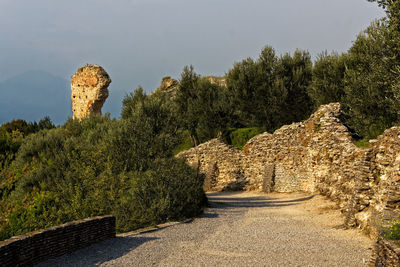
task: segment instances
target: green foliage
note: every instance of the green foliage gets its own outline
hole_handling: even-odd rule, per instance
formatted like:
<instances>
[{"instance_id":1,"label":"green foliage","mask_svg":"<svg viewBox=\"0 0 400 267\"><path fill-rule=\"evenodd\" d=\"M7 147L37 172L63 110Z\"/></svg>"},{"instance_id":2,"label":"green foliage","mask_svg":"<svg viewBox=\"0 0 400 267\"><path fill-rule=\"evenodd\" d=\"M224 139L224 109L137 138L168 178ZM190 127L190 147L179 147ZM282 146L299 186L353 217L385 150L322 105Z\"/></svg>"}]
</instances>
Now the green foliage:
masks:
<instances>
[{"instance_id":1,"label":"green foliage","mask_svg":"<svg viewBox=\"0 0 400 267\"><path fill-rule=\"evenodd\" d=\"M288 124L306 119L312 113L313 103L307 91L312 79L312 64L310 55L308 52L297 50L292 56L288 53L281 57L276 66L276 76L275 85L282 89L278 90L286 93L286 97L279 108L280 110L279 114L280 118L272 129L275 129L283 125Z\"/></svg>"},{"instance_id":2,"label":"green foliage","mask_svg":"<svg viewBox=\"0 0 400 267\"><path fill-rule=\"evenodd\" d=\"M277 115L280 111L279 107L284 100L287 94L285 88L275 87L275 69L278 59L275 54L275 51L270 47L265 47L262 51L259 58L255 61L250 58L246 59L239 63L235 63L233 68L227 74L227 85L235 115L238 119L237 126L241 127L246 126L265 126L269 129L274 127Z\"/></svg>"},{"instance_id":3,"label":"green foliage","mask_svg":"<svg viewBox=\"0 0 400 267\"><path fill-rule=\"evenodd\" d=\"M342 55L322 53L313 66L308 52L298 50L292 55L288 53L278 57L272 47L265 47L257 60L249 58L235 64L226 75L226 88L222 83L214 82L195 73L192 66L183 69L175 99L169 99L167 95L159 92L147 96L141 87L125 97L120 120L111 119L107 116L90 118L79 121L70 119L61 127L55 128L48 117L34 124L18 119L0 126L0 239L69 221L97 215L112 214L117 216L117 231L125 231L170 220L194 216L202 210L206 201L202 187L204 178L180 160L173 158L174 154L217 136L225 138L241 150L249 139L265 130L271 132L283 125L307 118L315 106L340 101L344 110L342 119L360 139L355 144L360 147L369 146L368 138L374 138L385 129L399 122L400 114L400 1L370 0L377 3L385 9L387 17L374 23L363 33L359 35L348 53ZM385 234L387 238L400 240L400 226L398 222L392 224ZM317 132L322 126L318 124L314 126Z\"/></svg>"},{"instance_id":4,"label":"green foliage","mask_svg":"<svg viewBox=\"0 0 400 267\"><path fill-rule=\"evenodd\" d=\"M226 88L220 86L211 82L207 79L203 79L199 75L195 73L192 66L188 67L186 66L181 74L181 78L174 102L177 109L176 116L183 126L183 128L189 132L192 141L192 145L195 146L220 134L226 129L229 122L230 107L227 101L226 92Z\"/></svg>"},{"instance_id":5,"label":"green foliage","mask_svg":"<svg viewBox=\"0 0 400 267\"><path fill-rule=\"evenodd\" d=\"M130 190L131 199L123 199L120 207L115 213L118 218L124 218L119 220L118 226L119 231L127 231L141 226L152 225L169 220L187 218L199 214L206 201L204 193L202 189L203 177L199 176L189 167L181 161L174 159L163 159L154 162L154 166L132 181L133 183Z\"/></svg>"},{"instance_id":6,"label":"green foliage","mask_svg":"<svg viewBox=\"0 0 400 267\"><path fill-rule=\"evenodd\" d=\"M14 120L10 122L1 125L1 131L11 133L15 131L21 132L25 137L31 133L34 133L44 129L51 129L55 127L51 120L48 116L46 116L37 123L38 122L30 122L28 123L24 120Z\"/></svg>"},{"instance_id":7,"label":"green foliage","mask_svg":"<svg viewBox=\"0 0 400 267\"><path fill-rule=\"evenodd\" d=\"M376 2L386 10L387 17L379 21L373 23L364 33L360 34L349 51L345 63L346 69L344 73L344 95L341 100L344 111L343 118L345 122L355 133L359 137L365 139L374 138L388 128L399 123L400 113L400 1L372 0L369 2Z\"/></svg>"},{"instance_id":8,"label":"green foliage","mask_svg":"<svg viewBox=\"0 0 400 267\"><path fill-rule=\"evenodd\" d=\"M393 218L387 222L383 228L382 226L382 234L383 238L391 240L394 240L397 245L400 246L400 223L398 219L395 219Z\"/></svg>"},{"instance_id":9,"label":"green foliage","mask_svg":"<svg viewBox=\"0 0 400 267\"><path fill-rule=\"evenodd\" d=\"M324 104L328 104L334 102L341 102L344 95L344 76L346 68L346 54L338 55L337 53L333 53L329 55L327 52L322 52L318 57L314 64L312 72L312 82L308 88L308 92L314 103L317 107Z\"/></svg>"},{"instance_id":10,"label":"green foliage","mask_svg":"<svg viewBox=\"0 0 400 267\"><path fill-rule=\"evenodd\" d=\"M354 142L355 145L360 148L367 148L371 146L371 143L370 145L369 140L365 139L360 139L362 140L358 140Z\"/></svg>"},{"instance_id":11,"label":"green foliage","mask_svg":"<svg viewBox=\"0 0 400 267\"><path fill-rule=\"evenodd\" d=\"M259 127L272 131L285 124L304 119L312 112L313 103L307 92L312 76L312 65L309 53L302 51L297 51L292 55L286 54L278 58L271 47L265 47L256 61L250 58L238 63L227 73L227 87L211 82L209 78L203 78L194 72L193 67L185 67L182 73L177 93L174 101L176 108L176 117L183 129L188 131L193 146L218 136L229 139L229 128L244 128Z\"/></svg>"},{"instance_id":12,"label":"green foliage","mask_svg":"<svg viewBox=\"0 0 400 267\"><path fill-rule=\"evenodd\" d=\"M197 105L199 109L198 116L199 114L199 120L197 132L200 142L206 141L217 136L222 136L226 130L230 122L231 107L229 104L226 96L227 92L226 88L210 82L208 79L200 79L197 88Z\"/></svg>"},{"instance_id":13,"label":"green foliage","mask_svg":"<svg viewBox=\"0 0 400 267\"><path fill-rule=\"evenodd\" d=\"M192 66L185 66L185 67L181 75L181 78L176 96L175 101L177 108L179 118L183 125L183 127L189 131L192 141L193 146L199 145L199 140L197 134L197 129L199 122L199 112L201 112L201 108L198 102L198 98L196 90L198 86L199 76L194 71Z\"/></svg>"},{"instance_id":14,"label":"green foliage","mask_svg":"<svg viewBox=\"0 0 400 267\"><path fill-rule=\"evenodd\" d=\"M186 130L180 135L182 136L182 140L180 144L173 150L173 154L176 155L181 152L189 149L192 148L192 144L189 132Z\"/></svg>"},{"instance_id":15,"label":"green foliage","mask_svg":"<svg viewBox=\"0 0 400 267\"><path fill-rule=\"evenodd\" d=\"M396 112L399 119L400 115L400 1L388 1L385 6L386 8L386 12L388 16L387 21L387 30L385 33L385 44L384 49L386 58L384 62L387 70L388 70L389 81L390 87L394 95L393 104L393 108Z\"/></svg>"},{"instance_id":16,"label":"green foliage","mask_svg":"<svg viewBox=\"0 0 400 267\"><path fill-rule=\"evenodd\" d=\"M146 147L142 149L144 151L148 148L152 149L150 153L151 158L160 157L167 157L172 156L172 151L180 142L182 133L179 129L179 122L176 118L176 112L174 104L168 97L166 94L158 93L148 96L142 93L140 89L133 95L125 97L122 111L123 117L126 121L126 126L127 128L123 133L119 141L124 142L131 139L133 134L143 137L145 141ZM136 103L137 95L140 95L140 101Z\"/></svg>"},{"instance_id":17,"label":"green foliage","mask_svg":"<svg viewBox=\"0 0 400 267\"><path fill-rule=\"evenodd\" d=\"M396 112L392 107L393 94L390 87L390 79L387 68L385 65L385 50L383 48L385 44L385 32L387 31L386 24L382 22L375 22L362 34L360 34L350 50L347 59L347 68L345 74L345 95L342 101L346 123L355 131L357 135L366 138L374 138L381 133L387 128L393 125L397 118Z\"/></svg>"},{"instance_id":18,"label":"green foliage","mask_svg":"<svg viewBox=\"0 0 400 267\"><path fill-rule=\"evenodd\" d=\"M123 106L121 114L122 119L126 119L130 117L134 114L136 109L141 105L142 105L147 96L144 91L142 87L138 87L134 92L127 95L125 97L123 100L122 106Z\"/></svg>"},{"instance_id":19,"label":"green foliage","mask_svg":"<svg viewBox=\"0 0 400 267\"><path fill-rule=\"evenodd\" d=\"M171 112L171 105L162 94L149 96L142 94L140 102L133 97L136 93L125 98L123 107L124 119L118 120L97 116L80 121L70 119L61 127L29 135L22 144L12 165L0 173L0 190L1 194L0 207L0 237L3 239L11 236L70 221L98 215L113 214L117 216L117 231L125 231L169 220L179 219L197 215L205 204L205 196L202 189L203 177L180 160L172 158L172 150L179 142L181 136L176 134L176 124Z\"/></svg>"},{"instance_id":20,"label":"green foliage","mask_svg":"<svg viewBox=\"0 0 400 267\"><path fill-rule=\"evenodd\" d=\"M385 238L393 240L400 240L400 224L395 224L391 226L385 234Z\"/></svg>"},{"instance_id":21,"label":"green foliage","mask_svg":"<svg viewBox=\"0 0 400 267\"><path fill-rule=\"evenodd\" d=\"M264 131L260 128L255 127L251 128L244 128L233 130L230 134L230 139L233 146L239 149L243 149L244 145L253 137L263 132Z\"/></svg>"},{"instance_id":22,"label":"green foliage","mask_svg":"<svg viewBox=\"0 0 400 267\"><path fill-rule=\"evenodd\" d=\"M0 171L7 166L13 161L15 157L15 153L17 152L23 141L24 137L29 135L29 134L37 132L44 129L51 129L55 127L51 121L49 117L45 117L37 123L35 122L27 122L23 120L14 120L10 122L1 125L0 130Z\"/></svg>"},{"instance_id":23,"label":"green foliage","mask_svg":"<svg viewBox=\"0 0 400 267\"><path fill-rule=\"evenodd\" d=\"M311 81L312 67L310 56L307 52L296 51L293 56L286 54L279 58L275 55L275 51L270 47L265 47L261 52L260 57L255 61L249 58L239 63L235 63L234 67L227 73L227 84L229 95L237 122L232 126L247 127L257 126L266 128L270 132L285 124L304 119L309 115L312 109L312 102L307 92L307 87Z\"/></svg>"}]
</instances>

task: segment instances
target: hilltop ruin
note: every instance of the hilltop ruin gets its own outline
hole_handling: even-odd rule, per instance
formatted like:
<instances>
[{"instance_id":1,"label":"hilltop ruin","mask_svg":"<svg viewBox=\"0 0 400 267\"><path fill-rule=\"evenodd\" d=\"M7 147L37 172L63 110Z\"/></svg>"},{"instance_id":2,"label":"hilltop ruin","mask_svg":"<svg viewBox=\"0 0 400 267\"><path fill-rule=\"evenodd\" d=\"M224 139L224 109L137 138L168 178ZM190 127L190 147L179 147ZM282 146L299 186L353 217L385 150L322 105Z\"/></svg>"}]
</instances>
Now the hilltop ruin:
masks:
<instances>
[{"instance_id":1,"label":"hilltop ruin","mask_svg":"<svg viewBox=\"0 0 400 267\"><path fill-rule=\"evenodd\" d=\"M79 120L92 115L101 115L101 109L109 94L108 87L111 82L110 78L106 71L101 66L95 65L86 65L86 66L79 68L76 73L72 76L71 83L71 93L73 114L73 118Z\"/></svg>"}]
</instances>

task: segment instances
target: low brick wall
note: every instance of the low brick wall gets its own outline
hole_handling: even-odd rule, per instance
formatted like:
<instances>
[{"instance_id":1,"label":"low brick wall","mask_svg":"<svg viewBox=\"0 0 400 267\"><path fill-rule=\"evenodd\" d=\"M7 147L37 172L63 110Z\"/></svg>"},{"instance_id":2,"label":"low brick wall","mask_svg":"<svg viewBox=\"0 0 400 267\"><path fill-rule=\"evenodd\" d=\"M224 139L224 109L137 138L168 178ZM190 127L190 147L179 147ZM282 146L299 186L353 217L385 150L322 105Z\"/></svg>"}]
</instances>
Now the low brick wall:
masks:
<instances>
[{"instance_id":1,"label":"low brick wall","mask_svg":"<svg viewBox=\"0 0 400 267\"><path fill-rule=\"evenodd\" d=\"M10 238L10 239L0 242L0 266L30 266L50 258L60 256L103 240L115 237L115 216L102 216L71 222L61 225Z\"/></svg>"},{"instance_id":2,"label":"low brick wall","mask_svg":"<svg viewBox=\"0 0 400 267\"><path fill-rule=\"evenodd\" d=\"M380 239L377 242L375 250L375 255L376 259L374 259L371 265L374 266L380 267L387 266L400 266L400 248L393 242L388 240Z\"/></svg>"}]
</instances>

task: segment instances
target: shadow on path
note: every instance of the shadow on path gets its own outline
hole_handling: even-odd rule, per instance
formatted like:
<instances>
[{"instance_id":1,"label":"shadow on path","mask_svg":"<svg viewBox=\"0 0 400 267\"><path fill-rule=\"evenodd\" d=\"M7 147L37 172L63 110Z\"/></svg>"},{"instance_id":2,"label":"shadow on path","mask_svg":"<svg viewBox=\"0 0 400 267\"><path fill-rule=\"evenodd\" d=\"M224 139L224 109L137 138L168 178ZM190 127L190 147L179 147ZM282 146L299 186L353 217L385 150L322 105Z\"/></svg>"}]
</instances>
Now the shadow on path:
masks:
<instances>
[{"instance_id":1,"label":"shadow on path","mask_svg":"<svg viewBox=\"0 0 400 267\"><path fill-rule=\"evenodd\" d=\"M261 208L268 207L273 208L289 206L297 205L305 201L312 199L315 195L299 198L283 200L279 200L279 198L269 197L268 195L264 196L255 196L243 197L241 192L215 192L211 193L207 193L209 204L209 208L199 217L210 219L218 218L223 210L231 214L236 214L245 212L240 208Z\"/></svg>"},{"instance_id":2,"label":"shadow on path","mask_svg":"<svg viewBox=\"0 0 400 267\"><path fill-rule=\"evenodd\" d=\"M284 199L266 195L264 196L243 196L243 192L225 192L223 193L208 193L209 207L200 217L200 219L206 219L199 224L208 226L209 227L219 225L221 222L213 220L221 217L228 218L236 218L247 211L247 208L256 208L269 207L273 208L298 205L302 202L312 199L314 196L295 198L289 196ZM65 255L55 259L51 259L38 265L39 266L98 266L104 263L120 258L133 251L144 243L155 240L160 240L160 242L165 242L165 236L157 234L151 236L140 236L138 235L119 237L107 240L79 250L73 253ZM176 238L183 238L181 232L186 227L174 228L170 230ZM199 230L202 236L204 233Z\"/></svg>"},{"instance_id":3,"label":"shadow on path","mask_svg":"<svg viewBox=\"0 0 400 267\"><path fill-rule=\"evenodd\" d=\"M209 204L211 208L220 208L222 209L226 207L233 208L247 208L270 207L279 207L296 205L302 202L312 199L314 195L308 197L304 197L296 199L282 200L277 200L277 198L270 197L266 196L246 197L235 197L235 193L210 193L206 195L208 196Z\"/></svg>"},{"instance_id":4,"label":"shadow on path","mask_svg":"<svg viewBox=\"0 0 400 267\"><path fill-rule=\"evenodd\" d=\"M112 239L106 240L101 242L60 257L59 258L51 259L36 266L44 267L57 266L98 266L105 262L120 258L146 242L158 239L160 239L155 237L129 237L117 237Z\"/></svg>"}]
</instances>

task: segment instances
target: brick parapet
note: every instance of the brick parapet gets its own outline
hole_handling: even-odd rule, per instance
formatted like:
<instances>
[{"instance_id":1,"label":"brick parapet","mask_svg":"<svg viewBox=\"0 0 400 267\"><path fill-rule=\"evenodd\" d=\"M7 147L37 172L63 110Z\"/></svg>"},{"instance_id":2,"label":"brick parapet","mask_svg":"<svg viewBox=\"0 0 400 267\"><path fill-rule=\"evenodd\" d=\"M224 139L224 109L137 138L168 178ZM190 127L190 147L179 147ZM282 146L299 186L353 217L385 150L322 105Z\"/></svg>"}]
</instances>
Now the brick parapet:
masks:
<instances>
[{"instance_id":1,"label":"brick parapet","mask_svg":"<svg viewBox=\"0 0 400 267\"><path fill-rule=\"evenodd\" d=\"M67 223L62 225L56 226L22 235L13 237L7 240L0 242L0 266L31 266L50 258L60 256L74 251L100 241L115 237L115 225L116 221L114 216L100 216Z\"/></svg>"}]
</instances>

